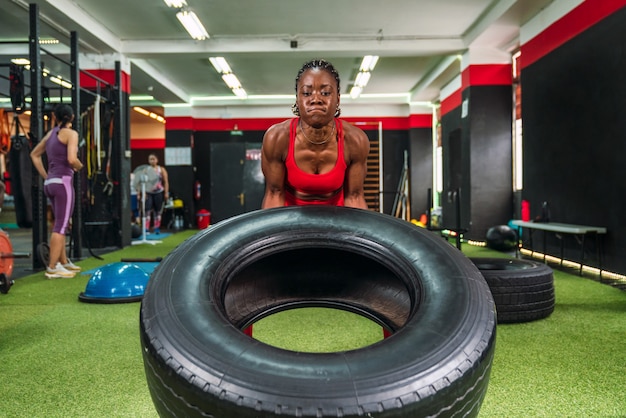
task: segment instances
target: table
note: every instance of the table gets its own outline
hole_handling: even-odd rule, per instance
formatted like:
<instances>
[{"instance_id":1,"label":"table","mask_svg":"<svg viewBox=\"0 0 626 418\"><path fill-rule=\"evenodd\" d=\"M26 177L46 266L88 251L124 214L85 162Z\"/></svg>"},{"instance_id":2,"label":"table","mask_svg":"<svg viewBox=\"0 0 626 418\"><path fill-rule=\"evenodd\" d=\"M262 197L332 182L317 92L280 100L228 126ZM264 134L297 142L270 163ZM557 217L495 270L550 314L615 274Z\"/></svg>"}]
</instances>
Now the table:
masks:
<instances>
[{"instance_id":1,"label":"table","mask_svg":"<svg viewBox=\"0 0 626 418\"><path fill-rule=\"evenodd\" d=\"M532 235L534 230L540 230L544 231L543 240L544 263L546 255L546 233L549 232L574 235L580 237L581 250L579 263L580 263L579 275L582 275L582 268L584 259L585 237L588 235L594 235L596 239L596 247L598 262L598 267L602 272L602 254L600 236L607 233L607 229L603 227L571 224L551 222L534 222L528 221L514 220L510 223L518 227L518 233L520 228L527 228L530 232L529 237L531 253L533 249ZM564 250L563 239L561 239L560 256L562 266L563 263L563 252Z\"/></svg>"}]
</instances>

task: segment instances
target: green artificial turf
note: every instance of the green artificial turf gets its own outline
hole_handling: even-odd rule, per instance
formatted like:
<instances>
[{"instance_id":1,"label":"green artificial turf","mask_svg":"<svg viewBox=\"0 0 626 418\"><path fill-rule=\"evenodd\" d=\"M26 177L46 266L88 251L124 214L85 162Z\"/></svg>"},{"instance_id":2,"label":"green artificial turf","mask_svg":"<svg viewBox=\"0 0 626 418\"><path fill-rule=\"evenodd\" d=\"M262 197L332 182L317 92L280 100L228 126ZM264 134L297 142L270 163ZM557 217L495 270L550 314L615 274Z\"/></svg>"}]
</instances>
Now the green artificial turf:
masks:
<instances>
[{"instance_id":1,"label":"green artificial turf","mask_svg":"<svg viewBox=\"0 0 626 418\"><path fill-rule=\"evenodd\" d=\"M83 275L70 279L46 280L41 272L18 280L7 295L0 295L0 379L4 393L0 405L0 417L157 417L145 381L139 337L139 303L93 304L78 301L78 294L84 290L90 276ZM549 318L529 323L498 325L495 357L488 392L480 413L480 417L625 417L626 411L626 293L598 282L555 270L556 309ZM348 313L319 308L308 308L283 312L264 319L254 326L255 337L272 345L300 351L333 351L351 349L381 340L380 326ZM103 261L92 258L77 263L87 270L128 257L152 258L165 255L195 231L183 231L166 238L158 245L141 244L105 255ZM464 252L471 256L507 256L481 248L464 246Z\"/></svg>"}]
</instances>

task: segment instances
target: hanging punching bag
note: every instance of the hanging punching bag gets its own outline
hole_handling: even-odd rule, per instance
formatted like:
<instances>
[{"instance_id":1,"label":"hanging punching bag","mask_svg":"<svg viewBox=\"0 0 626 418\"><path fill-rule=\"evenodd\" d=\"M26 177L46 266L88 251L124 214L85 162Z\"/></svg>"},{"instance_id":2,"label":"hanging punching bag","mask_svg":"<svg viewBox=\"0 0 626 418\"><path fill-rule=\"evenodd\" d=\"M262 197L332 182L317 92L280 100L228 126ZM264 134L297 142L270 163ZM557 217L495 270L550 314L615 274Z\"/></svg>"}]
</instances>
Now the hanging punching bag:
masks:
<instances>
[{"instance_id":1,"label":"hanging punching bag","mask_svg":"<svg viewBox=\"0 0 626 418\"><path fill-rule=\"evenodd\" d=\"M9 171L12 182L12 190L14 198L16 221L17 225L21 228L32 228L32 222L32 161L30 157L30 149L26 136L20 135L12 138L13 144L9 152Z\"/></svg>"}]
</instances>

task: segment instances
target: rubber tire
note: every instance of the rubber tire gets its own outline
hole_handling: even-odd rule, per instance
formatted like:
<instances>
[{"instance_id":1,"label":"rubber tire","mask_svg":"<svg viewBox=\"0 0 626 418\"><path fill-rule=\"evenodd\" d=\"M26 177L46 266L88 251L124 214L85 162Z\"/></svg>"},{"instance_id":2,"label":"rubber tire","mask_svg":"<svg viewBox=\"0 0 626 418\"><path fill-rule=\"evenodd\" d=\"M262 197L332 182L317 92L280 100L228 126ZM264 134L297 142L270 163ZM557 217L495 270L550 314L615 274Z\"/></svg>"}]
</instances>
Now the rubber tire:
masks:
<instances>
[{"instance_id":1,"label":"rubber tire","mask_svg":"<svg viewBox=\"0 0 626 418\"><path fill-rule=\"evenodd\" d=\"M340 207L287 207L247 213L219 222L182 243L156 267L147 286L140 310L140 331L146 377L153 402L160 416L242 418L285 416L296 417L364 417L476 416L486 392L495 346L496 317L494 300L481 273L467 257L433 233L396 218L370 211ZM333 307L365 315L394 333L374 345L346 352L306 353L279 349L250 338L241 331L256 320L276 312L306 306Z\"/></svg>"},{"instance_id":2,"label":"rubber tire","mask_svg":"<svg viewBox=\"0 0 626 418\"><path fill-rule=\"evenodd\" d=\"M530 260L501 258L478 258L469 258L478 268L486 279L494 298L496 306L498 323L518 323L534 321L548 317L554 311L555 303L555 296L553 270L548 266L542 263Z\"/></svg>"}]
</instances>

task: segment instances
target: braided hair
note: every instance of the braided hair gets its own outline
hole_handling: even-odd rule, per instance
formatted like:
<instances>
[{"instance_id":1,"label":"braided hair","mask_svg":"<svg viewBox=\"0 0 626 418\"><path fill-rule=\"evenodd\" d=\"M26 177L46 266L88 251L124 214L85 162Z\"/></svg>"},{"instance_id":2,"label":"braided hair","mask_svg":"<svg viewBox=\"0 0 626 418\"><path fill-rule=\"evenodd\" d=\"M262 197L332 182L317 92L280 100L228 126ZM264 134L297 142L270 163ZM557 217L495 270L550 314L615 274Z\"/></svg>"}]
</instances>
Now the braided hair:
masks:
<instances>
[{"instance_id":1,"label":"braided hair","mask_svg":"<svg viewBox=\"0 0 626 418\"><path fill-rule=\"evenodd\" d=\"M66 104L60 104L55 107L54 111L55 117L57 121L58 126L62 127L66 125L71 122L73 117L74 117L74 113L72 107Z\"/></svg>"},{"instance_id":2,"label":"braided hair","mask_svg":"<svg viewBox=\"0 0 626 418\"><path fill-rule=\"evenodd\" d=\"M339 74L331 63L323 59L316 59L305 63L299 71L296 77L295 82L295 89L297 93L298 87L298 83L303 73L308 70L313 69L319 69L324 70L328 72L333 75L337 83L337 88L338 94L340 91L340 79Z\"/></svg>"},{"instance_id":3,"label":"braided hair","mask_svg":"<svg viewBox=\"0 0 626 418\"><path fill-rule=\"evenodd\" d=\"M298 88L298 84L303 73L308 70L317 69L324 70L331 74L335 78L337 85L337 90L338 96L340 93L340 80L339 73L331 63L323 59L315 59L305 63L302 67L297 74L295 81L295 89L297 95ZM300 117L300 112L296 102L294 103L291 109L293 114ZM341 110L338 105L335 113L335 117L341 116Z\"/></svg>"}]
</instances>

